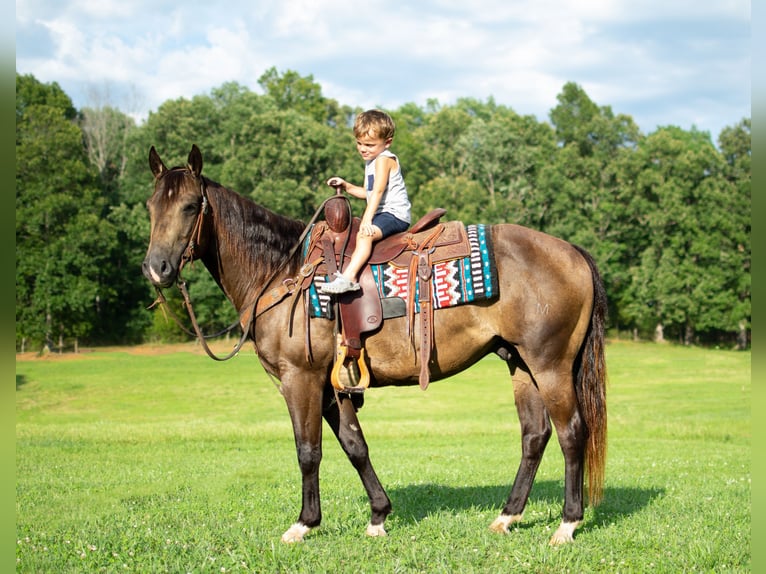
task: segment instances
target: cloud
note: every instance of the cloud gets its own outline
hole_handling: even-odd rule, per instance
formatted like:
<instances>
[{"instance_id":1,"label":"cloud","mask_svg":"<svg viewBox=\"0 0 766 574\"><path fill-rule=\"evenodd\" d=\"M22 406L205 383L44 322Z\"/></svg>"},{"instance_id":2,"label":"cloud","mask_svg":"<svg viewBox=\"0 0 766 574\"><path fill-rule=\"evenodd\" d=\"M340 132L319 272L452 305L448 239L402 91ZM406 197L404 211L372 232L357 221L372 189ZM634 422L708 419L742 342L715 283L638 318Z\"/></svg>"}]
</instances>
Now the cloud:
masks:
<instances>
[{"instance_id":1,"label":"cloud","mask_svg":"<svg viewBox=\"0 0 766 574\"><path fill-rule=\"evenodd\" d=\"M632 114L646 132L673 122L687 128L690 120L703 122L713 134L749 114L750 38L750 6L748 0L590 0L582 2L559 0L479 0L464 4L449 0L426 0L412 4L359 3L346 0L230 0L225 6L213 3L137 0L17 0L16 21L17 70L46 82L58 81L79 107L86 105L88 86L109 83L122 93L130 86L144 94L144 114L166 100L203 94L231 80L258 91L257 78L270 67L314 76L326 95L351 106L383 105L392 108L407 102L422 104L433 98L448 104L460 97L493 98L521 113L546 118L565 82L578 82L599 105L611 105L616 113Z\"/></svg>"}]
</instances>

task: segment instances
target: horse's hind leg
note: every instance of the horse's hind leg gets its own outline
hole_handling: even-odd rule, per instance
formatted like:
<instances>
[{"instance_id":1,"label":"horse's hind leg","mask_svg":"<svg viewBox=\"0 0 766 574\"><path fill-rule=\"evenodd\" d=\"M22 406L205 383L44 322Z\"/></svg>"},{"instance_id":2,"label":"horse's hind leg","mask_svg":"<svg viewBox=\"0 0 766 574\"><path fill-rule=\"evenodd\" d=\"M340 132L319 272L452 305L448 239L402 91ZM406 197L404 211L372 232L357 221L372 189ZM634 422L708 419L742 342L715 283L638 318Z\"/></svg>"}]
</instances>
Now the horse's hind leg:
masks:
<instances>
[{"instance_id":1,"label":"horse's hind leg","mask_svg":"<svg viewBox=\"0 0 766 574\"><path fill-rule=\"evenodd\" d=\"M583 494L584 460L587 437L585 425L580 414L571 375L550 372L536 377L543 399L556 429L558 440L565 460L565 499L560 526L550 539L550 544L557 545L573 541L573 532L583 519Z\"/></svg>"},{"instance_id":2,"label":"horse's hind leg","mask_svg":"<svg viewBox=\"0 0 766 574\"><path fill-rule=\"evenodd\" d=\"M386 535L384 524L386 518L392 509L390 500L378 478L369 458L368 446L364 437L352 400L349 396L335 393L328 388L325 392L327 405L324 411L324 417L333 431L342 448L357 471L367 493L371 507L371 519L365 533L370 536L382 536Z\"/></svg>"},{"instance_id":3,"label":"horse's hind leg","mask_svg":"<svg viewBox=\"0 0 766 574\"><path fill-rule=\"evenodd\" d=\"M565 500L561 524L550 540L550 544L556 545L572 541L574 531L583 519L583 476L585 441L585 428L577 407L576 399L570 377L553 372L538 374L534 382L527 371L520 368L514 374L514 394L522 432L522 459L508 500L500 516L492 523L491 528L499 532L507 531L511 524L520 521L542 456L552 431L549 420L553 420L565 461Z\"/></svg>"},{"instance_id":4,"label":"horse's hind leg","mask_svg":"<svg viewBox=\"0 0 766 574\"><path fill-rule=\"evenodd\" d=\"M538 390L528 373L517 368L513 374L514 396L521 427L522 439L522 456L510 495L500 515L490 526L494 532L507 532L510 525L521 520L540 462L552 431L547 410Z\"/></svg>"}]
</instances>

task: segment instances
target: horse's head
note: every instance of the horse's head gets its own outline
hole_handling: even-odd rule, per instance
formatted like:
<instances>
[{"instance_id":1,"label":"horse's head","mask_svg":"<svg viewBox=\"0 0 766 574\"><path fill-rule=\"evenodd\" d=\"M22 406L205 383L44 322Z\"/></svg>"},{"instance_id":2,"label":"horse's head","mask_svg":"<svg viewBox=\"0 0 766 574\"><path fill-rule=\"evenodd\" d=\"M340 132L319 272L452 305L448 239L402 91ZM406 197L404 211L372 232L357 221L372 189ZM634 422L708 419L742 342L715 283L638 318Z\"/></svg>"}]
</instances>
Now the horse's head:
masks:
<instances>
[{"instance_id":1,"label":"horse's head","mask_svg":"<svg viewBox=\"0 0 766 574\"><path fill-rule=\"evenodd\" d=\"M204 181L201 176L202 164L202 156L197 146L193 144L186 167L167 168L152 145L149 155L149 164L155 179L155 186L153 194L147 202L151 223L150 243L142 267L144 275L157 287L169 287L176 280L184 258L192 258L194 249L206 204Z\"/></svg>"}]
</instances>

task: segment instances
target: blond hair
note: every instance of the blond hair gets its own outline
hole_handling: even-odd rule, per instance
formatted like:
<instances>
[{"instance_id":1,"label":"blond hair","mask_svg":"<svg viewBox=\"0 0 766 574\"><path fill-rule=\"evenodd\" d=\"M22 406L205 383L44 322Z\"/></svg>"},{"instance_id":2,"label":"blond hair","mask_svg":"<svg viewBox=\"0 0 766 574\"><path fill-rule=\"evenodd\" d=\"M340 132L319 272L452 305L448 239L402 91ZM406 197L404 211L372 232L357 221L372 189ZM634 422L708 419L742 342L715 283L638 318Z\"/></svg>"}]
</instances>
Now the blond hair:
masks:
<instances>
[{"instance_id":1,"label":"blond hair","mask_svg":"<svg viewBox=\"0 0 766 574\"><path fill-rule=\"evenodd\" d=\"M353 128L355 137L370 136L386 140L393 139L395 131L395 124L390 115L380 110L373 109L361 113L356 117Z\"/></svg>"}]
</instances>

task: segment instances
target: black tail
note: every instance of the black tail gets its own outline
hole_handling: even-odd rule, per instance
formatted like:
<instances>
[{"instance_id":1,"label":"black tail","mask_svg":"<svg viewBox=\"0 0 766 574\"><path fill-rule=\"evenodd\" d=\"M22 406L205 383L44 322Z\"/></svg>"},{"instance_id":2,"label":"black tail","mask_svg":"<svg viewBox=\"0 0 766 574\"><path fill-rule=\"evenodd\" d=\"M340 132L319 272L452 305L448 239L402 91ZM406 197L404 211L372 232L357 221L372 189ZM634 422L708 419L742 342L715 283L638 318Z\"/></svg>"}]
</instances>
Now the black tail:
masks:
<instances>
[{"instance_id":1,"label":"black tail","mask_svg":"<svg viewBox=\"0 0 766 574\"><path fill-rule=\"evenodd\" d=\"M607 314L607 299L602 280L595 261L589 253L580 247L575 246L586 260L591 270L594 294L590 325L575 368L575 386L581 413L584 419L588 433L585 457L588 479L588 496L590 504L595 506L602 500L607 446L607 418L606 389L607 375L605 357L605 325Z\"/></svg>"}]
</instances>

